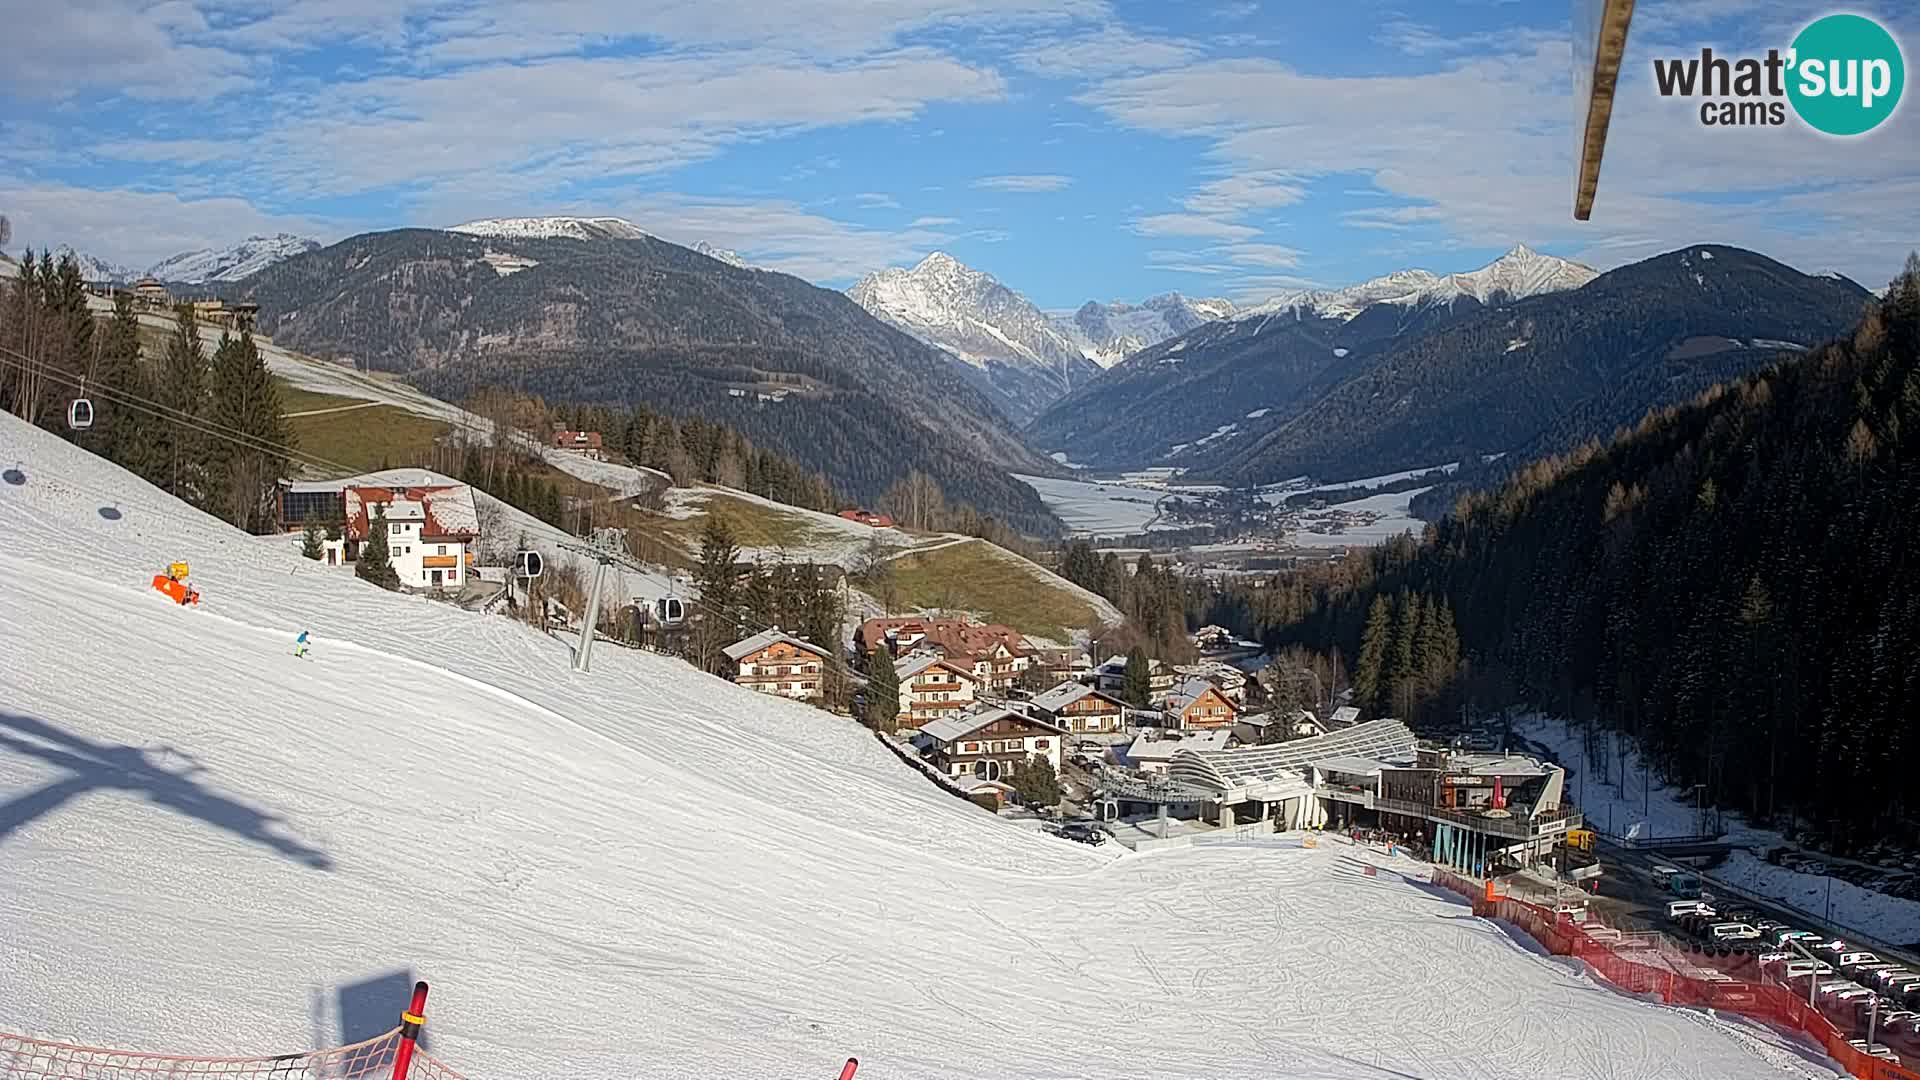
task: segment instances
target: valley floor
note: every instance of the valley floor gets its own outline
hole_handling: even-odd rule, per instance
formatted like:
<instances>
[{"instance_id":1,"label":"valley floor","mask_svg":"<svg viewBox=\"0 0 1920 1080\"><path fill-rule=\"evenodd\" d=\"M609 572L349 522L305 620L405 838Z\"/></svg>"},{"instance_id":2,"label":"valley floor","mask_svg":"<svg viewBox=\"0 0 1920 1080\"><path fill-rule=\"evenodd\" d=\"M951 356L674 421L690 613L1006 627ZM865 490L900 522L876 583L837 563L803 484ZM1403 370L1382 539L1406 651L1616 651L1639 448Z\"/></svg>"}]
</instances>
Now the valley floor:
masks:
<instances>
[{"instance_id":1,"label":"valley floor","mask_svg":"<svg viewBox=\"0 0 1920 1080\"><path fill-rule=\"evenodd\" d=\"M18 464L0 490L0 569L11 582L0 635L0 1028L66 1041L205 1055L291 1051L340 1039L340 991L391 974L431 980L430 1051L476 1080L553 1077L830 1076L852 1054L866 1077L1382 1077L1643 1080L1835 1075L1767 1032L1629 998L1530 948L1424 881L1420 866L1334 844L1306 850L1282 838L1128 856L1027 831L942 793L849 721L745 691L662 657L604 646L588 675L568 671L568 643L505 620L376 589L299 557L282 539L243 536L51 436L0 416L0 458ZM179 609L145 585L173 559L189 559L203 605ZM310 657L290 654L300 629L314 636Z\"/></svg>"}]
</instances>

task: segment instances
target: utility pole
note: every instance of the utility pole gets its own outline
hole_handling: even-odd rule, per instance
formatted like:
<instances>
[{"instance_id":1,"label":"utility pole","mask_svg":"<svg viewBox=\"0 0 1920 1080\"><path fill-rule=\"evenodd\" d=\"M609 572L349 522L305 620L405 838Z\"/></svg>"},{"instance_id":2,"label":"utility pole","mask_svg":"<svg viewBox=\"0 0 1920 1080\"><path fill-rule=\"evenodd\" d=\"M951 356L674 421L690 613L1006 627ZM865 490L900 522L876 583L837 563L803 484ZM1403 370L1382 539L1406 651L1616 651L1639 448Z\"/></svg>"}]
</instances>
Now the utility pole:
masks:
<instances>
[{"instance_id":1,"label":"utility pole","mask_svg":"<svg viewBox=\"0 0 1920 1080\"><path fill-rule=\"evenodd\" d=\"M608 555L601 554L597 557L586 609L582 621L582 639L574 655L573 669L584 673L590 671L590 653L596 630L604 577L612 561Z\"/></svg>"}]
</instances>

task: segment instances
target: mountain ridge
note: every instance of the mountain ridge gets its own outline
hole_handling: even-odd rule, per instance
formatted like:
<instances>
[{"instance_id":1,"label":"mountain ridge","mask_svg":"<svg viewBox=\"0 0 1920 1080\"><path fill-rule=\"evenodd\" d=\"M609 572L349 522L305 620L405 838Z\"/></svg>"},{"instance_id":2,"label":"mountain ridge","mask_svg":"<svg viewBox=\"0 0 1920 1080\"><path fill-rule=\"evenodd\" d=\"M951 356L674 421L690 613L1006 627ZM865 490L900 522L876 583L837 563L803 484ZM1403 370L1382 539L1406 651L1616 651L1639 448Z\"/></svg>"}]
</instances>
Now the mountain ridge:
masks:
<instances>
[{"instance_id":1,"label":"mountain ridge","mask_svg":"<svg viewBox=\"0 0 1920 1080\"><path fill-rule=\"evenodd\" d=\"M870 316L845 295L779 273L742 269L663 240L581 243L577 237L519 236L415 229L368 233L289 259L233 286L261 303L260 327L290 347L324 358L350 356L366 366L404 374L434 395L455 401L484 384L505 384L559 401L629 405L642 400L667 413L725 421L753 440L825 473L849 496L872 502L914 468L935 478L950 497L1032 533L1050 533L1059 527L1031 489L1010 477L1010 471L1058 473L1058 467L1025 445L993 403L956 371L949 358Z\"/></svg>"}]
</instances>

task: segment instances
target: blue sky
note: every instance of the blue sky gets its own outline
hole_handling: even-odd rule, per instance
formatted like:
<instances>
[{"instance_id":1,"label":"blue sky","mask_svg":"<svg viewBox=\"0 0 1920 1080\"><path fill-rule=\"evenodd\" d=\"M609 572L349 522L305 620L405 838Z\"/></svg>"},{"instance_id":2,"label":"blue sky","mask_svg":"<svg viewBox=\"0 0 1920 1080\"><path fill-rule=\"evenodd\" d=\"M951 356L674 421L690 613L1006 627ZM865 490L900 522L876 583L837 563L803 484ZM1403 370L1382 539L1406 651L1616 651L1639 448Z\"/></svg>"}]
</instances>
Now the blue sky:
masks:
<instances>
[{"instance_id":1,"label":"blue sky","mask_svg":"<svg viewBox=\"0 0 1920 1080\"><path fill-rule=\"evenodd\" d=\"M1253 301L1292 287L1344 284L1413 264L1441 272L1476 267L1518 242L1605 268L1698 241L1751 246L1808 270L1839 269L1877 288L1920 241L1920 104L1909 101L1873 135L1837 142L1798 128L1702 129L1690 107L1653 96L1651 57L1785 47L1799 26L1832 8L1799 0L1641 0L1594 221L1572 221L1573 118L1567 5L1561 1L1205 0L1163 5L1111 0L532 0L63 0L0 0L13 45L0 74L0 210L14 221L14 247L61 243L138 268L177 252L282 229L328 241L371 229L548 213L617 214L673 241L707 241L829 286L944 249L1053 309L1169 291ZM1920 16L1906 4L1864 3L1847 8L1882 18L1904 42L1920 41Z\"/></svg>"}]
</instances>

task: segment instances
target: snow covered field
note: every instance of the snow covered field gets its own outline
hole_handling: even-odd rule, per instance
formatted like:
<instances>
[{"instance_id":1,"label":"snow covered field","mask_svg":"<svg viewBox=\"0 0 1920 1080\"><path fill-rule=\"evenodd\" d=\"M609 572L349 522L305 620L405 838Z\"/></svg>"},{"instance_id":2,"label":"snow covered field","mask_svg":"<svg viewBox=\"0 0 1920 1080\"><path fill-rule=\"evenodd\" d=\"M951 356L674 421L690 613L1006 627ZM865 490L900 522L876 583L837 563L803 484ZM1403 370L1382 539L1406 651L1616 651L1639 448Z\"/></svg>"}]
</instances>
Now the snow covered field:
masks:
<instances>
[{"instance_id":1,"label":"snow covered field","mask_svg":"<svg viewBox=\"0 0 1920 1080\"><path fill-rule=\"evenodd\" d=\"M63 1040L200 1055L289 1051L336 1038L322 1004L339 987L397 971L432 981L431 1052L477 1080L553 1077L829 1077L853 1053L864 1077L1383 1077L1637 1080L1832 1076L1758 1030L1626 998L1523 946L1452 897L1399 877L1417 866L1333 844L1312 851L1268 840L1124 857L1023 830L942 793L848 721L741 690L669 659L602 645L589 675L567 671L567 644L511 622L376 589L297 557L282 538L247 538L47 434L0 416L0 456L21 474L0 484L0 567L12 584L0 624L0 1028ZM202 607L176 608L146 587L147 576L171 559L190 559ZM290 656L294 633L313 631L312 656ZM1379 877L1361 877L1354 859L1382 861Z\"/></svg>"},{"instance_id":2,"label":"snow covered field","mask_svg":"<svg viewBox=\"0 0 1920 1080\"><path fill-rule=\"evenodd\" d=\"M1766 862L1766 851L1788 843L1777 831L1753 827L1736 814L1725 816L1726 840L1736 848L1724 864L1707 872L1709 876L1759 896L1772 898L1826 918L1830 892L1832 921L1897 946L1920 941L1920 902L1892 896L1823 875L1802 873ZM1635 751L1629 748L1623 774L1616 759L1608 764L1610 783L1598 781L1599 764L1585 761L1581 734L1556 718L1532 715L1514 725L1515 733L1542 745L1569 770L1568 794L1580 804L1590 826L1622 836L1638 823L1644 837L1696 835L1698 820L1691 793L1654 784L1648 791L1648 774Z\"/></svg>"},{"instance_id":3,"label":"snow covered field","mask_svg":"<svg viewBox=\"0 0 1920 1080\"><path fill-rule=\"evenodd\" d=\"M1409 509L1411 500L1431 488L1418 488L1400 492L1369 496L1348 502L1330 505L1328 510L1369 511L1384 515L1370 524L1347 527L1338 534L1317 533L1298 528L1290 533L1288 542L1300 547L1330 547L1367 546L1381 543L1403 533L1411 532L1417 537L1426 528L1426 523L1412 516ZM1318 516L1321 512L1310 512L1310 516Z\"/></svg>"},{"instance_id":4,"label":"snow covered field","mask_svg":"<svg viewBox=\"0 0 1920 1080\"><path fill-rule=\"evenodd\" d=\"M1015 474L1015 478L1034 488L1048 508L1073 532L1085 532L1098 536L1120 536L1141 533L1156 515L1155 502L1166 493L1164 488L1153 490L1128 485L1030 476Z\"/></svg>"}]
</instances>

